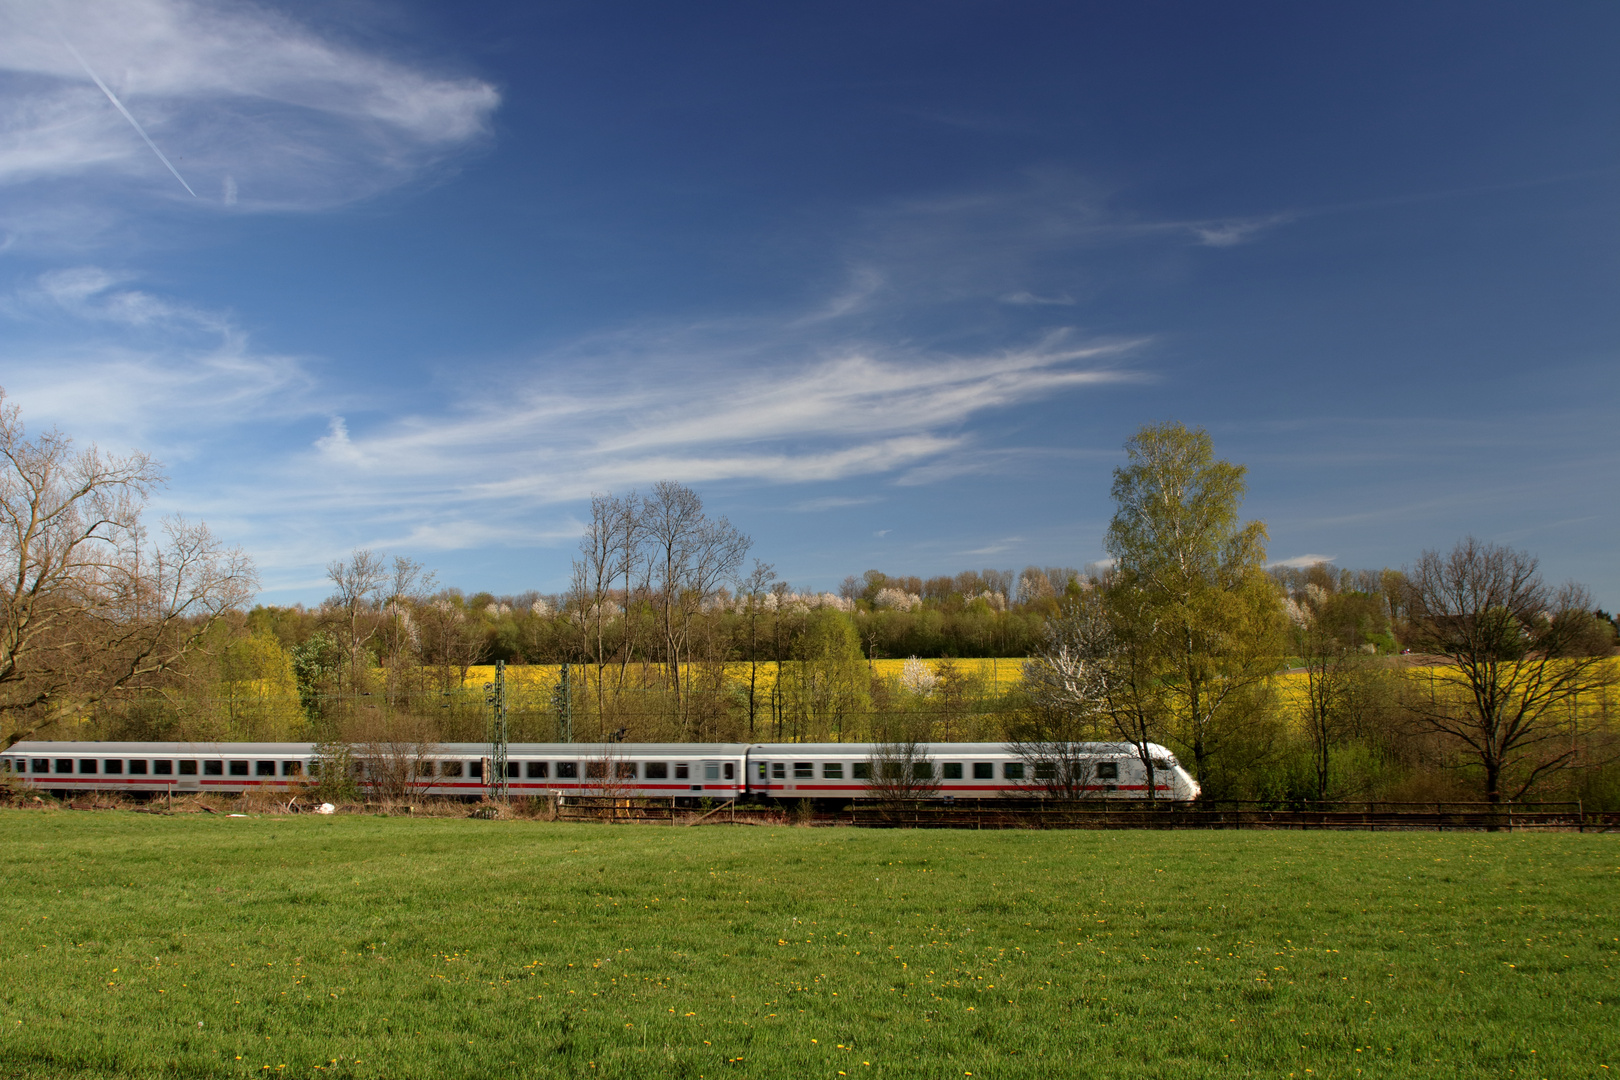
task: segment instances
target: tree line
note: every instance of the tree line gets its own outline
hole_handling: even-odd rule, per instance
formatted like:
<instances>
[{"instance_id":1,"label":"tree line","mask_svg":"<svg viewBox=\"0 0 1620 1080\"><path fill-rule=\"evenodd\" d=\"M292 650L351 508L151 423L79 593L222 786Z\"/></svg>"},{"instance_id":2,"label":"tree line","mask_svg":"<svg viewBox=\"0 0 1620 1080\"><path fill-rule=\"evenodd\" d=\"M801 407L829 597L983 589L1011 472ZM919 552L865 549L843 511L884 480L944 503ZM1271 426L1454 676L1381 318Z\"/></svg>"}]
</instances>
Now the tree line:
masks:
<instances>
[{"instance_id":1,"label":"tree line","mask_svg":"<svg viewBox=\"0 0 1620 1080\"><path fill-rule=\"evenodd\" d=\"M1530 554L1469 539L1396 570L1267 567L1265 526L1241 519L1245 469L1216 458L1208 434L1171 423L1139 430L1115 476L1106 565L977 570L927 579L868 570L831 592L797 591L751 553L750 540L682 484L593 498L566 592L498 596L447 588L419 561L360 550L326 567L332 595L319 606L247 606L257 585L252 561L195 524L173 519L149 536L141 510L163 476L147 457L108 458L53 431L29 439L15 408L0 399L6 587L0 639L0 717L7 745L20 738L307 739L329 743L476 741L486 738L486 694L471 669L486 663L571 665L565 700L551 677L508 681L511 738L551 741L564 727L578 740L679 741L836 740L903 744L939 740L1010 742L1051 763L1045 774L1074 781L1084 741L1122 741L1170 746L1214 796L1285 800L1567 796L1620 803L1612 712L1614 624L1578 585L1547 586ZM1004 657L1023 668L1017 684L992 684L969 658ZM900 672L879 670L873 660L909 658Z\"/></svg>"}]
</instances>

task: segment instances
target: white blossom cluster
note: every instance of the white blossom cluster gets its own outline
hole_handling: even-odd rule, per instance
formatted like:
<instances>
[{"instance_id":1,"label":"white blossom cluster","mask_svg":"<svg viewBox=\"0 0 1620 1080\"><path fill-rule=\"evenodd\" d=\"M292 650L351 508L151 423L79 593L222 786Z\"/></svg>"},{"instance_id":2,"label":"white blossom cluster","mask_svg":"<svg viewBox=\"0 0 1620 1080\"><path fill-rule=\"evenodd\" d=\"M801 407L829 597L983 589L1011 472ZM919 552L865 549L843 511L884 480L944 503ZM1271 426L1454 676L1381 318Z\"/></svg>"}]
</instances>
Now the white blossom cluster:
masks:
<instances>
[{"instance_id":1,"label":"white blossom cluster","mask_svg":"<svg viewBox=\"0 0 1620 1080\"><path fill-rule=\"evenodd\" d=\"M903 667L899 680L902 687L913 694L927 695L934 689L938 681L937 675L929 665L915 656L908 658Z\"/></svg>"},{"instance_id":2,"label":"white blossom cluster","mask_svg":"<svg viewBox=\"0 0 1620 1080\"><path fill-rule=\"evenodd\" d=\"M787 592L782 594L770 593L761 596L759 603L760 610L802 614L814 609L829 608L850 613L856 609L854 603L832 592L814 593L803 593ZM739 599L739 610L746 607L746 597Z\"/></svg>"},{"instance_id":3,"label":"white blossom cluster","mask_svg":"<svg viewBox=\"0 0 1620 1080\"><path fill-rule=\"evenodd\" d=\"M909 611L919 609L922 605L922 600L919 595L891 587L886 587L879 592L875 598L874 605L880 608L890 608Z\"/></svg>"}]
</instances>

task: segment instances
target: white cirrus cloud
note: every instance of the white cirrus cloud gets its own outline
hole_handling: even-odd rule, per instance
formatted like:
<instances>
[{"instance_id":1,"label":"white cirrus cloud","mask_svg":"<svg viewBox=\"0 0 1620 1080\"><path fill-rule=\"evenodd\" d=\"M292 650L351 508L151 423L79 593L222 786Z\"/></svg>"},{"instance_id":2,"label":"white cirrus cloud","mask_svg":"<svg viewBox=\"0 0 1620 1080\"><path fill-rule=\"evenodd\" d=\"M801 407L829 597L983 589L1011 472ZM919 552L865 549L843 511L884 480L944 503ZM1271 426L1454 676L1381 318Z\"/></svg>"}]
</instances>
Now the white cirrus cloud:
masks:
<instances>
[{"instance_id":1,"label":"white cirrus cloud","mask_svg":"<svg viewBox=\"0 0 1620 1080\"><path fill-rule=\"evenodd\" d=\"M304 209L333 205L393 186L485 134L500 95L480 79L434 72L325 37L279 14L246 4L215 4L191 0L129 0L113 5L84 0L0 0L0 184L13 189L12 204L60 201L62 180L75 179L73 198L93 198L83 184L101 182L101 194L134 192L191 200L85 71L91 68L206 201L238 209ZM5 215L8 227L29 231L21 213ZM17 188L31 188L35 199L18 199Z\"/></svg>"},{"instance_id":2,"label":"white cirrus cloud","mask_svg":"<svg viewBox=\"0 0 1620 1080\"><path fill-rule=\"evenodd\" d=\"M287 418L313 412L305 399L315 382L298 358L259 351L228 313L201 309L133 286L132 277L92 265L47 272L0 300L10 342L1 373L6 391L24 405L31 422L54 423L80 437L142 447L170 456L189 454L188 446L207 432L233 427L247 416Z\"/></svg>"},{"instance_id":3,"label":"white cirrus cloud","mask_svg":"<svg viewBox=\"0 0 1620 1080\"><path fill-rule=\"evenodd\" d=\"M435 415L412 415L357 432L353 416L336 418L305 455L312 475L343 475L381 501L398 497L400 487L430 491L439 499L452 487L466 500L518 500L533 506L670 478L692 483L739 480L796 483L895 473L969 449L973 439L958 428L981 413L1085 387L1130 381L1138 377L1118 363L1139 342L1069 343L1057 335L1035 346L978 356L883 357L863 349L744 376L730 363L705 371L673 364L607 367L616 374L607 380L577 383L561 392L533 388ZM679 380L661 377L659 371L682 370Z\"/></svg>"},{"instance_id":4,"label":"white cirrus cloud","mask_svg":"<svg viewBox=\"0 0 1620 1080\"><path fill-rule=\"evenodd\" d=\"M1337 557L1330 555L1309 553L1273 561L1267 564L1268 568L1273 567L1279 567L1297 569L1303 569L1319 564L1330 564L1335 562Z\"/></svg>"}]
</instances>

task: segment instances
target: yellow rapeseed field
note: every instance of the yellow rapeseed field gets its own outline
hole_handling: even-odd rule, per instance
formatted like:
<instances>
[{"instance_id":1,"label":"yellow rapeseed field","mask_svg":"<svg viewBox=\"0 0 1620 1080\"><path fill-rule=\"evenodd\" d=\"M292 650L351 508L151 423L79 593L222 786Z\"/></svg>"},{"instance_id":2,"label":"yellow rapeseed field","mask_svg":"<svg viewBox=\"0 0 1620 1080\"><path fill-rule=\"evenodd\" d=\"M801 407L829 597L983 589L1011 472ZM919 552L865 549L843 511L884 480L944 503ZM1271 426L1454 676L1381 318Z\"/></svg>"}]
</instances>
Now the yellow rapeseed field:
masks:
<instances>
[{"instance_id":1,"label":"yellow rapeseed field","mask_svg":"<svg viewBox=\"0 0 1620 1080\"><path fill-rule=\"evenodd\" d=\"M969 658L945 660L930 659L921 661L937 673L942 664L950 663L981 687L983 693L1003 694L1020 682L1024 660L1019 658ZM559 677L560 665L554 664L509 665L506 670L507 683L530 689L549 689L555 687ZM867 662L870 670L879 677L899 679L907 661L903 659L880 659ZM495 665L478 665L469 668L463 688L476 688L494 680ZM739 686L746 686L751 666L746 662L733 662L726 665L727 680ZM768 690L775 682L776 662L762 661L757 665L756 686ZM574 665L572 678L594 679L594 666ZM784 662L784 668L795 662Z\"/></svg>"},{"instance_id":2,"label":"yellow rapeseed field","mask_svg":"<svg viewBox=\"0 0 1620 1080\"><path fill-rule=\"evenodd\" d=\"M942 664L952 664L972 681L971 696L998 696L1014 689L1022 677L1023 658L972 658L945 660L931 659L922 662L938 674ZM1289 725L1303 731L1308 676L1301 668L1277 672L1272 681L1278 704ZM558 681L560 664L511 665L506 669L509 689L518 693L550 693ZM1584 723L1609 723L1620 708L1620 692L1594 693L1580 704L1580 720ZM868 668L879 677L898 680L907 661L903 659L868 660ZM494 679L494 665L471 666L462 686L472 690ZM773 662L760 662L756 671L756 691L769 692L775 682L777 665ZM750 666L746 661L726 664L726 680L739 689L747 686ZM576 688L594 684L595 669L587 664L573 667ZM1435 668L1416 666L1407 671L1416 676ZM1620 657L1611 661L1620 682Z\"/></svg>"}]
</instances>

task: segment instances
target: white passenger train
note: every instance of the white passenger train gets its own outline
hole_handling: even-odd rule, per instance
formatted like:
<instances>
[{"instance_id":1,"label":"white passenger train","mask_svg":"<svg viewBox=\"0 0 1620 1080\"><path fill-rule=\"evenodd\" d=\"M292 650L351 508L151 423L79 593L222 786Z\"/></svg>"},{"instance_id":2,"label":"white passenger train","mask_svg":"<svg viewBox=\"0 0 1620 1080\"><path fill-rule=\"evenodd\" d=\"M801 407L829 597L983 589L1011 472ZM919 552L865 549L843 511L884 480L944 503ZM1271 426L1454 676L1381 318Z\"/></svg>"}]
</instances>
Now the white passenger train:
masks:
<instances>
[{"instance_id":1,"label":"white passenger train","mask_svg":"<svg viewBox=\"0 0 1620 1080\"><path fill-rule=\"evenodd\" d=\"M605 795L632 797L788 800L860 800L881 794L870 775L879 746L855 743L733 744L510 744L506 787L513 797ZM317 780L320 760L312 743L31 742L18 742L0 755L0 777L42 789L67 793L106 791L162 793L223 792L294 788ZM914 782L931 798L1043 797L1051 787L1058 765L1025 759L999 743L933 743L909 764ZM486 790L491 747L485 743L435 745L431 753L405 761L367 761L361 748L355 747L357 782L370 787L380 773L404 768L413 792L424 796L475 797ZM1072 756L1088 797L1139 799L1147 798L1147 772L1136 747L1129 743L1088 743ZM1156 798L1173 801L1195 800L1200 786L1162 745L1148 744Z\"/></svg>"}]
</instances>

